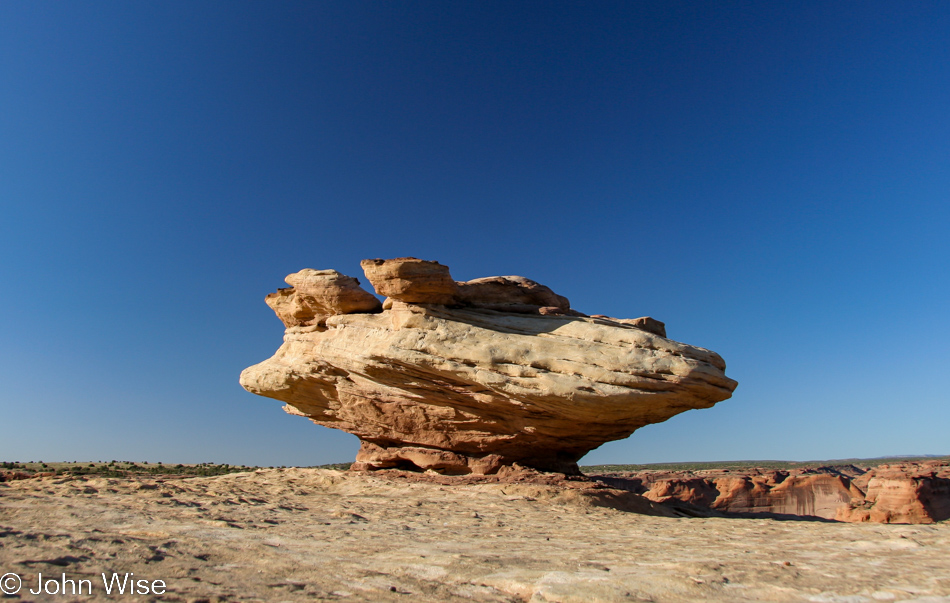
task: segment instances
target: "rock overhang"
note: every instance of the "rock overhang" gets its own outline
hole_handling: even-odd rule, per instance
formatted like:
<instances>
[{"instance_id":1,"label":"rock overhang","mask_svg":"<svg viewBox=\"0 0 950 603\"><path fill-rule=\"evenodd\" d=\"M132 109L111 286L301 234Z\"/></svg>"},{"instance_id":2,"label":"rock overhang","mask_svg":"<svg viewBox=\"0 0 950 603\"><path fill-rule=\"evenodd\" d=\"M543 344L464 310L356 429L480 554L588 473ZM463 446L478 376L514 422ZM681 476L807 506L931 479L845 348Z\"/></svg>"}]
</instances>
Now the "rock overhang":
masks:
<instances>
[{"instance_id":1,"label":"rock overhang","mask_svg":"<svg viewBox=\"0 0 950 603\"><path fill-rule=\"evenodd\" d=\"M731 396L737 384L724 375L725 361L712 351L666 339L664 324L651 318L615 319L600 315L589 317L570 308L568 299L524 277L490 277L457 284L443 265L414 258L390 260L365 260L366 276L377 292L388 297L380 308L352 289L356 280L332 271L306 271L308 288L282 294L319 317L287 326L284 343L273 357L242 372L241 383L249 391L286 402L290 412L310 418L315 423L353 433L363 442L355 467L371 469L392 467L426 469L447 473L493 473L505 465L518 464L544 470L577 472L576 460L605 442L625 438L644 425L660 422L686 410L709 407ZM319 300L346 298L362 302L334 312L334 304L310 302L309 297Z\"/></svg>"}]
</instances>

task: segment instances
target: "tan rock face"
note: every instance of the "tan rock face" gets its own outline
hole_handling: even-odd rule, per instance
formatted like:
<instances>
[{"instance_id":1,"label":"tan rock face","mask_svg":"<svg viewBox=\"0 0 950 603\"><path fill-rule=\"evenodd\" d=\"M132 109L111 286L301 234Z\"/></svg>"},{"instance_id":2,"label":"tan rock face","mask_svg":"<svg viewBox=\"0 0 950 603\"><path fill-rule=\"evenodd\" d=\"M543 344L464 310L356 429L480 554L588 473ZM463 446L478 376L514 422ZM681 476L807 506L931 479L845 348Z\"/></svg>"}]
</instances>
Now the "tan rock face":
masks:
<instances>
[{"instance_id":1,"label":"tan rock face","mask_svg":"<svg viewBox=\"0 0 950 603\"><path fill-rule=\"evenodd\" d=\"M410 303L443 304L455 303L458 288L447 267L437 262L408 257L387 260L379 259L367 259L360 263L368 279L378 294L386 296L394 300Z\"/></svg>"},{"instance_id":2,"label":"tan rock face","mask_svg":"<svg viewBox=\"0 0 950 603\"><path fill-rule=\"evenodd\" d=\"M459 306L458 287L452 297L454 306L393 301L389 309L377 314L338 314L325 319L325 332L305 326L288 326L281 349L270 359L243 371L240 382L248 391L285 401L287 411L356 435L363 441L358 468L408 467L451 473L493 473L503 466L516 463L540 469L575 472L577 459L605 442L625 438L639 428L694 408L707 408L730 396L737 383L724 375L725 364L715 352L672 341L634 326L577 316L505 313L473 305L493 303L486 286L477 283L468 306ZM398 296L432 300L436 294L448 296L447 267L419 260L369 260L362 263L378 292L398 301ZM548 289L524 278L498 277L489 283L503 290L502 304L529 294L533 303L548 303ZM414 285L415 273L425 286Z\"/></svg>"},{"instance_id":3,"label":"tan rock face","mask_svg":"<svg viewBox=\"0 0 950 603\"><path fill-rule=\"evenodd\" d=\"M361 288L357 279L343 275L334 270L321 270L305 269L286 277L285 281L292 286L267 295L265 301L275 312L286 327L323 325L328 316L361 312L377 312L381 310L381 303L376 297Z\"/></svg>"},{"instance_id":4,"label":"tan rock face","mask_svg":"<svg viewBox=\"0 0 950 603\"><path fill-rule=\"evenodd\" d=\"M630 325L658 335L665 338L667 335L665 327L665 323L648 316L631 319L621 319L600 315L594 315L594 317Z\"/></svg>"},{"instance_id":5,"label":"tan rock face","mask_svg":"<svg viewBox=\"0 0 950 603\"><path fill-rule=\"evenodd\" d=\"M667 335L664 323L648 316L632 319L619 319L620 323L628 324L658 335L665 338Z\"/></svg>"}]
</instances>

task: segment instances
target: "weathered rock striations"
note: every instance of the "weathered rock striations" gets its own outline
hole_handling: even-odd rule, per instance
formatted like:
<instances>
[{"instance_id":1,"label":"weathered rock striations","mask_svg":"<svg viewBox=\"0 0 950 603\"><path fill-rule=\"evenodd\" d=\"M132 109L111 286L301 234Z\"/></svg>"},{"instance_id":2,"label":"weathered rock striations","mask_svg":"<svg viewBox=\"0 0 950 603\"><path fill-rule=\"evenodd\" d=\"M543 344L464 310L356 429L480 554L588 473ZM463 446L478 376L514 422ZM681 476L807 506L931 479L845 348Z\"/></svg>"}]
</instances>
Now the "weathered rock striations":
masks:
<instances>
[{"instance_id":1,"label":"weathered rock striations","mask_svg":"<svg viewBox=\"0 0 950 603\"><path fill-rule=\"evenodd\" d=\"M389 297L382 313L368 304L357 311L322 306L325 317L292 324L278 311L287 326L283 344L273 357L242 372L241 383L248 391L286 402L285 411L357 435L362 443L355 467L429 469L448 474L492 474L505 465L519 464L539 469L574 473L578 458L607 441L625 438L637 429L694 408L707 408L729 397L737 383L724 375L725 363L715 352L669 340L651 331L649 320L640 325L587 317L571 310L567 299L526 278L507 276L456 283L443 265L408 257L391 260L366 260L361 264L378 294Z\"/></svg>"},{"instance_id":2,"label":"weathered rock striations","mask_svg":"<svg viewBox=\"0 0 950 603\"><path fill-rule=\"evenodd\" d=\"M705 509L728 514L765 514L776 516L816 518L848 522L923 524L950 519L950 462L944 461L902 463L862 469L857 467L821 467L809 469L777 470L750 469L659 472L647 471L619 476L597 476L604 483L639 494L653 501L686 511L701 511Z\"/></svg>"}]
</instances>

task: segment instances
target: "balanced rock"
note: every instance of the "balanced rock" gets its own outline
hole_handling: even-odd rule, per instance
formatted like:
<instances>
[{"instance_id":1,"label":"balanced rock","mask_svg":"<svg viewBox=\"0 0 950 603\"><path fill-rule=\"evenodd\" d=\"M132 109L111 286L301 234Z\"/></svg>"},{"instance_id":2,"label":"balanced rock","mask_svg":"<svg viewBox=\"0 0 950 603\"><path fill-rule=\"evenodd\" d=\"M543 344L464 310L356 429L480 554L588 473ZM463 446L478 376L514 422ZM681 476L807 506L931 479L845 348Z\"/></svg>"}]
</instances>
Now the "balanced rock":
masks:
<instances>
[{"instance_id":1,"label":"balanced rock","mask_svg":"<svg viewBox=\"0 0 950 603\"><path fill-rule=\"evenodd\" d=\"M334 270L321 270L305 269L284 278L293 287L281 289L266 296L265 301L275 312L285 327L323 325L328 316L358 312L375 312L381 310L381 304L377 298L360 287L357 279L343 275Z\"/></svg>"},{"instance_id":2,"label":"balanced rock","mask_svg":"<svg viewBox=\"0 0 950 603\"><path fill-rule=\"evenodd\" d=\"M242 372L241 383L248 391L286 402L285 411L357 435L362 443L355 467L427 469L454 474L491 474L510 464L566 473L577 472L577 459L605 442L625 438L639 428L694 408L707 408L730 397L737 384L724 375L725 362L714 352L667 339L635 325L572 315L566 299L529 280L518 277L494 277L457 285L443 265L411 258L365 261L361 264L377 292L391 298L385 311L364 310L327 316L324 331L303 324L287 326L283 344L273 357ZM535 307L538 313L497 311L508 306ZM541 308L557 308L562 314L541 313ZM496 287L502 292L496 298L487 293Z\"/></svg>"}]
</instances>

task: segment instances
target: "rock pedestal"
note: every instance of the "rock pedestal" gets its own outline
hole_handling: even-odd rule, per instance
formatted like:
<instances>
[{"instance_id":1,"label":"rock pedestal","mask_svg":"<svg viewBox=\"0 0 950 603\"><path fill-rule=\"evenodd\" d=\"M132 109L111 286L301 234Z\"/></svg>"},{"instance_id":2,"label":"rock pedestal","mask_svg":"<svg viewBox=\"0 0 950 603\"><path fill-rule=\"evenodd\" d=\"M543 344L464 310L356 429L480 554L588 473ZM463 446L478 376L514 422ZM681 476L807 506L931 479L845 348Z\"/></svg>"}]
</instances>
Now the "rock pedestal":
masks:
<instances>
[{"instance_id":1,"label":"rock pedestal","mask_svg":"<svg viewBox=\"0 0 950 603\"><path fill-rule=\"evenodd\" d=\"M668 339L656 333L658 322L645 318L637 322L588 317L570 309L569 300L526 278L510 276L455 283L444 265L410 258L363 261L364 271L378 294L389 296L383 310L368 302L354 311L322 304L317 318L290 325L278 307L274 308L287 326L283 344L273 357L242 372L241 383L248 391L283 401L287 412L357 435L363 443L355 467L367 469L397 467L453 474L489 474L514 463L538 469L574 473L582 455L608 441L625 438L637 429L694 408L707 408L729 397L738 384L724 375L725 363L716 353ZM303 292L281 293L299 299Z\"/></svg>"}]
</instances>

